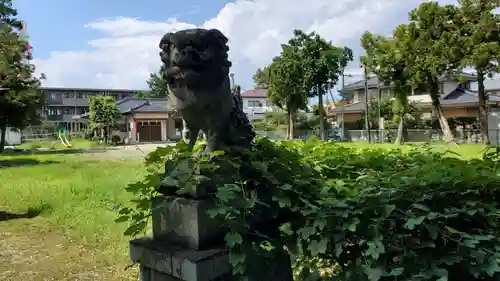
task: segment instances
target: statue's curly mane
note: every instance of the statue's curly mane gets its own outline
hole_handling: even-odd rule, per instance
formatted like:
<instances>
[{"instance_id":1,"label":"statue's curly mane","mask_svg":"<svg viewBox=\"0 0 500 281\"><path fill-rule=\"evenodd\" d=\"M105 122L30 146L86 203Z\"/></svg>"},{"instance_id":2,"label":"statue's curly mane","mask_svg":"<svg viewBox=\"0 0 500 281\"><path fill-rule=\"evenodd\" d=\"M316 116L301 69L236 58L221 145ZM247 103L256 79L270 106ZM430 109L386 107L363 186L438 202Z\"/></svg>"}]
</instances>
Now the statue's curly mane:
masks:
<instances>
[{"instance_id":1,"label":"statue's curly mane","mask_svg":"<svg viewBox=\"0 0 500 281\"><path fill-rule=\"evenodd\" d=\"M166 67L166 78L168 84L172 87L178 87L180 82L185 86L192 88L200 87L211 88L219 86L228 75L231 63L228 59L228 48L227 44L228 40L221 32L215 29L208 30L202 29L190 29L177 32L165 34L161 40L159 46L161 50L160 55L162 61Z\"/></svg>"}]
</instances>

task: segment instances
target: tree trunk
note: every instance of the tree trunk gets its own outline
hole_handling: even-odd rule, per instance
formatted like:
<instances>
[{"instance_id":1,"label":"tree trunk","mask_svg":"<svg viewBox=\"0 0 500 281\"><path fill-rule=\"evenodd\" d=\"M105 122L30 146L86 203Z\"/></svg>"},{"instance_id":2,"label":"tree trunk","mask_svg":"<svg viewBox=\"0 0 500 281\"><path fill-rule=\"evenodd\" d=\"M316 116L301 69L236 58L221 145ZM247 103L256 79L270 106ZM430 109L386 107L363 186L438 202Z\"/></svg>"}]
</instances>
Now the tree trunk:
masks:
<instances>
[{"instance_id":1,"label":"tree trunk","mask_svg":"<svg viewBox=\"0 0 500 281\"><path fill-rule=\"evenodd\" d=\"M289 129L290 134L289 135L290 139L294 139L296 136L295 126L296 120L296 109L292 109L291 108L289 117L290 117L289 121L290 131Z\"/></svg>"},{"instance_id":2,"label":"tree trunk","mask_svg":"<svg viewBox=\"0 0 500 281\"><path fill-rule=\"evenodd\" d=\"M290 123L291 119L291 112L288 108L287 113L288 120L287 123L287 139L292 139L291 134L291 121Z\"/></svg>"},{"instance_id":3,"label":"tree trunk","mask_svg":"<svg viewBox=\"0 0 500 281\"><path fill-rule=\"evenodd\" d=\"M435 107L435 111L437 114L440 126L442 130L444 140L449 144L456 144L453 134L449 126L448 120L447 119L443 112L441 107L439 106L440 107Z\"/></svg>"},{"instance_id":4,"label":"tree trunk","mask_svg":"<svg viewBox=\"0 0 500 281\"><path fill-rule=\"evenodd\" d=\"M1 154L4 150L4 149L6 142L6 137L7 127L5 122L1 124L0 125L0 152Z\"/></svg>"},{"instance_id":5,"label":"tree trunk","mask_svg":"<svg viewBox=\"0 0 500 281\"><path fill-rule=\"evenodd\" d=\"M435 112L437 115L441 130L442 130L444 140L449 144L455 144L453 134L450 129L448 121L442 110L440 103L441 94L438 77L429 77L430 94L432 102Z\"/></svg>"},{"instance_id":6,"label":"tree trunk","mask_svg":"<svg viewBox=\"0 0 500 281\"><path fill-rule=\"evenodd\" d=\"M323 95L321 91L319 91L319 86L318 88L318 106L320 122L320 138L322 141L326 140L325 129L325 119L324 112L323 99Z\"/></svg>"},{"instance_id":7,"label":"tree trunk","mask_svg":"<svg viewBox=\"0 0 500 281\"><path fill-rule=\"evenodd\" d=\"M488 118L487 97L485 92L484 81L484 76L483 72L479 70L477 74L478 90L478 97L479 117L479 121L482 140L482 144L488 145L490 144L488 128Z\"/></svg>"},{"instance_id":8,"label":"tree trunk","mask_svg":"<svg viewBox=\"0 0 500 281\"><path fill-rule=\"evenodd\" d=\"M397 134L395 142L396 145L401 145L403 140L404 124L404 117L399 117L399 123L398 127Z\"/></svg>"}]
</instances>

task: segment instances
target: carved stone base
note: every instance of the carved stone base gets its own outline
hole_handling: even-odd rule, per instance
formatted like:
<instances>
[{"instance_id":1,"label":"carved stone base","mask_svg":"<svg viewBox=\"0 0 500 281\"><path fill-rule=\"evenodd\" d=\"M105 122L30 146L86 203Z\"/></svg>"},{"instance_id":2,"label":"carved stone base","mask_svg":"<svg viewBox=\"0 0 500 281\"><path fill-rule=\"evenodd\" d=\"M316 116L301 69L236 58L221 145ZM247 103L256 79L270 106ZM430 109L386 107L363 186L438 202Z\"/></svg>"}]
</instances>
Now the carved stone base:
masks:
<instances>
[{"instance_id":1,"label":"carved stone base","mask_svg":"<svg viewBox=\"0 0 500 281\"><path fill-rule=\"evenodd\" d=\"M228 262L228 255L224 249L214 249L202 251L181 248L176 246L169 245L167 242L154 240L149 238L142 238L130 241L130 254L132 262L141 264L141 274L145 279L149 275L158 278L150 280L144 279L147 281L168 281L172 280L195 281L212 281L231 272L230 266ZM171 279L157 279L164 275Z\"/></svg>"},{"instance_id":2,"label":"carved stone base","mask_svg":"<svg viewBox=\"0 0 500 281\"><path fill-rule=\"evenodd\" d=\"M200 251L182 248L170 245L166 242L162 241L156 241L150 238L142 238L130 241L130 254L132 262L141 264L141 281L236 281L237 279L231 276L231 268L228 261L228 253L223 249L215 249ZM257 275L253 281L293 281L291 263L289 255L284 251L280 253L271 255L254 264L254 268L259 268L258 272L252 273Z\"/></svg>"},{"instance_id":3,"label":"carved stone base","mask_svg":"<svg viewBox=\"0 0 500 281\"><path fill-rule=\"evenodd\" d=\"M162 196L154 199L152 203L153 238L157 240L164 240L170 243L194 249L201 250L208 249L216 245L224 244L224 236L226 232L223 221L212 219L208 216L207 211L215 205L209 200L197 200L171 196Z\"/></svg>"}]
</instances>

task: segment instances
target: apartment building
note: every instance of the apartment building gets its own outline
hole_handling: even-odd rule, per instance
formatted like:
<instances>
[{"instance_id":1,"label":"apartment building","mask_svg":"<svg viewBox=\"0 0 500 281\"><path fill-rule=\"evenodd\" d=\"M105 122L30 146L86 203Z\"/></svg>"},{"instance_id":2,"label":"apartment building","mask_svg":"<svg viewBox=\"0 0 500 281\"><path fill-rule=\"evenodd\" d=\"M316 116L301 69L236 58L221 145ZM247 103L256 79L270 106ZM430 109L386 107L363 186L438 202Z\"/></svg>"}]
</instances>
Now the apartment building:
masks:
<instances>
[{"instance_id":1,"label":"apartment building","mask_svg":"<svg viewBox=\"0 0 500 281\"><path fill-rule=\"evenodd\" d=\"M134 96L138 92L142 92L139 90L128 90L106 89L76 88L66 88L42 87L41 89L45 102L45 104L42 110L42 116L45 120L52 121L58 124L63 123L70 132L78 132L84 130L87 126L89 120L74 120L73 116L81 115L89 111L89 103L90 97L100 95L112 95L117 101Z\"/></svg>"}]
</instances>

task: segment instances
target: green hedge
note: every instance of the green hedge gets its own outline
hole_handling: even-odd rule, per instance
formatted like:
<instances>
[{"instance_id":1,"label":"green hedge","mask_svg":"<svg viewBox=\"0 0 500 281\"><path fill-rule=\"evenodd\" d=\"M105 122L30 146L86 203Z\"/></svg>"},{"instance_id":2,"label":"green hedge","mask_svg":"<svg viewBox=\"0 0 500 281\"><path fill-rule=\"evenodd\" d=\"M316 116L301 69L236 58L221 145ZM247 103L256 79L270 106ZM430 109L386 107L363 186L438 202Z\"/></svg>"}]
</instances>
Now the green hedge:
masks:
<instances>
[{"instance_id":1,"label":"green hedge","mask_svg":"<svg viewBox=\"0 0 500 281\"><path fill-rule=\"evenodd\" d=\"M249 277L262 270L252 263L253 258L267 251L276 251L284 247L295 257L295 272L297 280L441 280L499 280L500 264L500 219L499 202L500 170L493 152L486 160L461 160L451 155L435 152L429 147L417 147L409 151L374 149L361 150L315 139L307 141L271 141L267 139L258 139L253 150L240 157L219 152L208 156L199 153L203 144L193 153L187 151L185 144L159 149L148 156L147 161L151 173L144 181L130 185L127 190L140 194L135 207L122 209L120 221L133 221L126 233L133 235L143 230L147 225L141 220L147 217L148 202L155 194L152 190L160 184L169 185L173 192L183 193L182 188L209 182L214 186L213 195L219 205L209 215L223 217L232 231L225 237L234 273ZM255 218L266 218L265 226L256 224ZM166 161L166 170L153 169ZM195 170L209 176L191 176Z\"/></svg>"}]
</instances>

